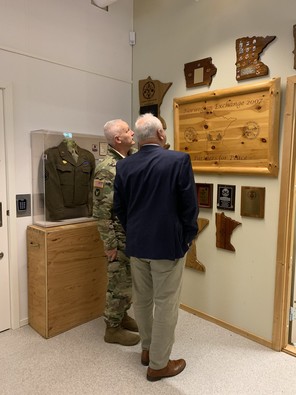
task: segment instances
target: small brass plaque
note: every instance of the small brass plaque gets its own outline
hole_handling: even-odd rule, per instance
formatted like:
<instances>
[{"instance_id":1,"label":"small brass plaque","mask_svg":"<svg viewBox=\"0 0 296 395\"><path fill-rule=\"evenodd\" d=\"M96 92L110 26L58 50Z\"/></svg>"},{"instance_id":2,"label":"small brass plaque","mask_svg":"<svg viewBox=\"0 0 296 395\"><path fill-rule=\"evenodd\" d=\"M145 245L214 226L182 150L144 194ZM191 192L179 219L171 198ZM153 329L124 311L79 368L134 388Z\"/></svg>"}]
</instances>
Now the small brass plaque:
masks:
<instances>
[{"instance_id":1,"label":"small brass plaque","mask_svg":"<svg viewBox=\"0 0 296 395\"><path fill-rule=\"evenodd\" d=\"M264 218L265 198L265 187L255 187L241 186L241 216L253 217L258 218Z\"/></svg>"}]
</instances>

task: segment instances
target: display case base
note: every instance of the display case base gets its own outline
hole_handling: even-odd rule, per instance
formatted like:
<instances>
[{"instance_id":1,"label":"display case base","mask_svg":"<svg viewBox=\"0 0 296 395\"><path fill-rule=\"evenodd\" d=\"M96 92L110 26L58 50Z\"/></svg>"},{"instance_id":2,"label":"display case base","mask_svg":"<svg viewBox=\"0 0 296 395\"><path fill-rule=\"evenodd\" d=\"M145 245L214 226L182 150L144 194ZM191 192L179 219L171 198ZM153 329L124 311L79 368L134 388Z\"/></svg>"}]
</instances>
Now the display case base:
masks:
<instances>
[{"instance_id":1,"label":"display case base","mask_svg":"<svg viewBox=\"0 0 296 395\"><path fill-rule=\"evenodd\" d=\"M104 255L103 243L99 236L96 220L82 223L46 228L40 226L32 225L27 228L28 279L29 325L45 338L49 338L101 316L104 310L107 279L106 259Z\"/></svg>"}]
</instances>

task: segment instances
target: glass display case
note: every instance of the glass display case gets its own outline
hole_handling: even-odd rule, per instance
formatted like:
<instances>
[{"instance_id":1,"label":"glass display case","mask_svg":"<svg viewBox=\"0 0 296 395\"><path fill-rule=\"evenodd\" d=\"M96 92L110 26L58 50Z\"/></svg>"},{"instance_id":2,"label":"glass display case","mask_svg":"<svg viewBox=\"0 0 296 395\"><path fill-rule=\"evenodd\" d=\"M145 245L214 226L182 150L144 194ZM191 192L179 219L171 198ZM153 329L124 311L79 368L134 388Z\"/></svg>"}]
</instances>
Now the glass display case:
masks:
<instances>
[{"instance_id":1,"label":"glass display case","mask_svg":"<svg viewBox=\"0 0 296 395\"><path fill-rule=\"evenodd\" d=\"M43 130L31 131L32 165L32 172L33 194L32 198L33 206L33 224L48 227L88 221L92 220L92 196L93 180L95 168L99 161L103 159L107 152L107 144L104 136L81 134L65 132L58 132Z\"/></svg>"}]
</instances>

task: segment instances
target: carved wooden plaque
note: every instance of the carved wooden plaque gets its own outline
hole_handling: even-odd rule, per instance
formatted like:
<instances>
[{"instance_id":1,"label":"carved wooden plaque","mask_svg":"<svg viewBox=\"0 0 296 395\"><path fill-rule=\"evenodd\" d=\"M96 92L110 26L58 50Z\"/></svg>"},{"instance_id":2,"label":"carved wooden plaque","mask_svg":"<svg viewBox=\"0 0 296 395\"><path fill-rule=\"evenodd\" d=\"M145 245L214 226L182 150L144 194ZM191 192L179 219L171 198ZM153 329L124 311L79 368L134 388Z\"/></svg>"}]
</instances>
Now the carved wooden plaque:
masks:
<instances>
[{"instance_id":1,"label":"carved wooden plaque","mask_svg":"<svg viewBox=\"0 0 296 395\"><path fill-rule=\"evenodd\" d=\"M181 151L189 153L194 172L254 174L273 176L278 176L278 141L280 90L280 78L276 78L266 82L220 90L174 99L174 109L175 149Z\"/></svg>"},{"instance_id":2,"label":"carved wooden plaque","mask_svg":"<svg viewBox=\"0 0 296 395\"><path fill-rule=\"evenodd\" d=\"M242 80L261 76L268 75L269 69L267 65L260 61L260 55L269 43L270 44L277 36L273 36L259 37L254 36L252 37L243 37L236 40L236 54L237 58L236 65L236 78L238 81Z\"/></svg>"},{"instance_id":3,"label":"carved wooden plaque","mask_svg":"<svg viewBox=\"0 0 296 395\"><path fill-rule=\"evenodd\" d=\"M204 218L198 218L198 227L199 229L197 237L195 239L189 249L186 256L186 261L185 266L188 267L192 268L198 271L205 272L205 266L199 261L197 257L196 246L198 236L204 229L209 223L209 220Z\"/></svg>"},{"instance_id":4,"label":"carved wooden plaque","mask_svg":"<svg viewBox=\"0 0 296 395\"><path fill-rule=\"evenodd\" d=\"M216 247L232 251L235 251L235 249L233 245L232 245L230 241L233 230L238 226L242 224L241 223L234 220L229 217L225 216L224 212L220 214L216 212Z\"/></svg>"},{"instance_id":5,"label":"carved wooden plaque","mask_svg":"<svg viewBox=\"0 0 296 395\"><path fill-rule=\"evenodd\" d=\"M163 98L166 93L172 84L173 83L163 83L158 80L152 80L150 76L144 80L139 80L139 92L140 110L140 114L143 114L149 112L160 119L162 123L164 129L166 129L166 123L164 119L160 115L160 105L162 104Z\"/></svg>"},{"instance_id":6,"label":"carved wooden plaque","mask_svg":"<svg viewBox=\"0 0 296 395\"><path fill-rule=\"evenodd\" d=\"M212 63L212 58L208 57L203 59L188 63L184 64L184 71L186 82L186 87L189 88L203 85L207 85L209 86L212 82L212 77L217 73L217 69Z\"/></svg>"}]
</instances>

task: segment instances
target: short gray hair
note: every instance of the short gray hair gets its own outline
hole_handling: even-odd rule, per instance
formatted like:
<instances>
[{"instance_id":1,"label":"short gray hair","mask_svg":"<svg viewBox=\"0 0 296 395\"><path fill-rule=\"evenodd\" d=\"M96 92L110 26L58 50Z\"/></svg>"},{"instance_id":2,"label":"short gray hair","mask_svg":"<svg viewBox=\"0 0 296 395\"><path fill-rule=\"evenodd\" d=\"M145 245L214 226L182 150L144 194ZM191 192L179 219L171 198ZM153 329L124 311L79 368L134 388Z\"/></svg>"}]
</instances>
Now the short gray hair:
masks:
<instances>
[{"instance_id":1,"label":"short gray hair","mask_svg":"<svg viewBox=\"0 0 296 395\"><path fill-rule=\"evenodd\" d=\"M157 137L157 130L162 129L163 129L163 127L161 121L151 113L148 113L141 115L137 118L134 131L138 141L140 143L146 140Z\"/></svg>"},{"instance_id":2,"label":"short gray hair","mask_svg":"<svg viewBox=\"0 0 296 395\"><path fill-rule=\"evenodd\" d=\"M111 120L105 123L104 128L104 134L108 143L108 144L112 145L114 142L114 137L120 132L121 128L120 122L124 122L120 119L113 119L115 120Z\"/></svg>"}]
</instances>

